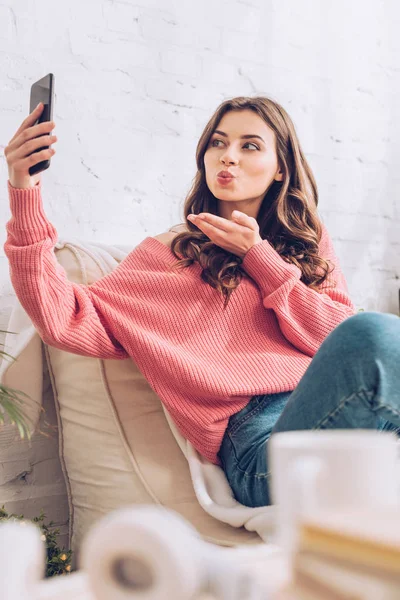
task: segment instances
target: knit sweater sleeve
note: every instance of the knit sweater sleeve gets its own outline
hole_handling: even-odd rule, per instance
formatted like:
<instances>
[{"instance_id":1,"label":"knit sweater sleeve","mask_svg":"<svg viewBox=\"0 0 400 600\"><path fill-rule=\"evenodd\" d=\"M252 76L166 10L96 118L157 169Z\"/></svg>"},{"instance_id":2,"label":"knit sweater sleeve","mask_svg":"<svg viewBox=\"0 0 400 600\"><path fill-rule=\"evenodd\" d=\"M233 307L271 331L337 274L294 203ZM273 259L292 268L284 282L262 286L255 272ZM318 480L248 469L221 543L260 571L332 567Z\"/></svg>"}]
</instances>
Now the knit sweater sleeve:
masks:
<instances>
[{"instance_id":1,"label":"knit sweater sleeve","mask_svg":"<svg viewBox=\"0 0 400 600\"><path fill-rule=\"evenodd\" d=\"M326 279L318 292L310 288L300 280L302 272L296 265L287 263L276 251L268 241L264 240L250 249L243 258L243 267L260 288L265 308L273 310L278 320L283 335L296 347L309 356L314 356L324 339L343 321L357 312L349 296L346 280L342 272L330 236L325 226L322 222L322 234L319 246L319 256L331 261L334 269Z\"/></svg>"},{"instance_id":2,"label":"knit sweater sleeve","mask_svg":"<svg viewBox=\"0 0 400 600\"><path fill-rule=\"evenodd\" d=\"M115 337L119 333L111 330L114 318L116 292L101 284L102 279L89 286L68 281L64 268L57 261L54 250L58 237L56 229L47 219L43 209L41 194L41 185L25 189L14 188L8 180L8 189L12 216L6 225L7 235L4 250L9 262L11 281L18 299L30 318L43 341L52 346L77 354L90 357L120 359L128 358L128 354Z\"/></svg>"}]
</instances>

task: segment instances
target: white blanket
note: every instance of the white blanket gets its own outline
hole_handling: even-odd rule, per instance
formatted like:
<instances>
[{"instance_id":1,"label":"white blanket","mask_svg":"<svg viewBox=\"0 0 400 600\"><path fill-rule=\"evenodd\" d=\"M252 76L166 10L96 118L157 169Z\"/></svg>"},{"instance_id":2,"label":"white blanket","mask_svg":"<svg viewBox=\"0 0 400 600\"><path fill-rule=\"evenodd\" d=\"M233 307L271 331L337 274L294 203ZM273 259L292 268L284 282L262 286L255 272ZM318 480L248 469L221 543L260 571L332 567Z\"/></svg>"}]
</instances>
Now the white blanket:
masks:
<instances>
[{"instance_id":1,"label":"white blanket","mask_svg":"<svg viewBox=\"0 0 400 600\"><path fill-rule=\"evenodd\" d=\"M275 511L275 506L255 508L246 507L235 500L223 470L202 457L184 437L180 434L166 409L163 407L168 423L177 442L188 461L193 485L198 501L205 511L213 517L235 527L244 527L248 530L257 532L264 541L270 541ZM29 395L35 402L26 402L23 407L34 424L38 424L42 401L42 376L43 370L41 344L41 340L30 319L17 299L6 330L16 334L7 334L4 351L19 360L12 362L3 360L0 369L0 384L22 391ZM72 240L61 240L56 244L55 249L60 249L66 244L71 244L91 256L105 274L111 271L132 251L132 247L108 245L71 239ZM15 438L15 429L8 426L0 428L0 450L9 444Z\"/></svg>"}]
</instances>

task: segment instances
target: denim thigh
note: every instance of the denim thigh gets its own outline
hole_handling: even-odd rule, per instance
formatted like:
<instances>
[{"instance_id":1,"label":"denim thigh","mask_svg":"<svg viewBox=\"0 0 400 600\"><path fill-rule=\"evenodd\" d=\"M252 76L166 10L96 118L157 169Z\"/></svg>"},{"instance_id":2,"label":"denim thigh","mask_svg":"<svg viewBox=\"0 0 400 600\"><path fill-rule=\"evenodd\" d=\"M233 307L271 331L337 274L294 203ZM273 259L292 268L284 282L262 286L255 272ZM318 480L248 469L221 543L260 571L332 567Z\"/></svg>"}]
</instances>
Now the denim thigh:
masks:
<instances>
[{"instance_id":1,"label":"denim thigh","mask_svg":"<svg viewBox=\"0 0 400 600\"><path fill-rule=\"evenodd\" d=\"M242 410L231 417L220 448L219 455L223 469L236 499L246 506L267 506L271 504L269 491L270 473L268 467L267 444L273 428L283 411L292 393L291 392L254 396ZM400 438L400 428L380 417L377 429L383 431L392 431Z\"/></svg>"},{"instance_id":2,"label":"denim thigh","mask_svg":"<svg viewBox=\"0 0 400 600\"><path fill-rule=\"evenodd\" d=\"M249 506L265 506L271 504L269 493L269 481L270 475L267 463L267 442L274 426L282 412L292 392L290 391L271 394L253 396L249 402L242 410L231 417L228 424L219 452L219 456L224 471L235 497L240 503Z\"/></svg>"}]
</instances>

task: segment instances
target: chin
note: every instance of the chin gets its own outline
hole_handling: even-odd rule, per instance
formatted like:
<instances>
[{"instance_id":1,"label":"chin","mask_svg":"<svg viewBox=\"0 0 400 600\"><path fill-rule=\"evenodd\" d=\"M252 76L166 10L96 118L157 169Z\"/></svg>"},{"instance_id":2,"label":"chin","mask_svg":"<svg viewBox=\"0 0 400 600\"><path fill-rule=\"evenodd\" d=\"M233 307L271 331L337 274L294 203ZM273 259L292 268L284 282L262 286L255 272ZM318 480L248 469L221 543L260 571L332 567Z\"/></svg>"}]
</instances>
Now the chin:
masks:
<instances>
[{"instance_id":1,"label":"chin","mask_svg":"<svg viewBox=\"0 0 400 600\"><path fill-rule=\"evenodd\" d=\"M236 200L236 198L232 197L232 193L228 192L230 191L218 188L217 189L211 190L214 197L220 200Z\"/></svg>"}]
</instances>

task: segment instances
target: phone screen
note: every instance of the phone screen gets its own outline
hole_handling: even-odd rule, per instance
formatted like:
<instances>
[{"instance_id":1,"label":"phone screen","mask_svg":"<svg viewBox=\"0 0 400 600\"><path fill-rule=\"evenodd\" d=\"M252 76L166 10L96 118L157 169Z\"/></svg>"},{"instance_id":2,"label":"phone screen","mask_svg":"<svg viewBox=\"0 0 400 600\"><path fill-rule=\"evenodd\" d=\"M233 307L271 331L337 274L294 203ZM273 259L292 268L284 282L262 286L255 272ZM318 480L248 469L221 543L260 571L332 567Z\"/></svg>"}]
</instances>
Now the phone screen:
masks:
<instances>
[{"instance_id":1,"label":"phone screen","mask_svg":"<svg viewBox=\"0 0 400 600\"><path fill-rule=\"evenodd\" d=\"M53 120L53 110L55 91L55 79L53 74L49 72L49 74L37 81L31 86L30 101L30 113L35 109L39 102L42 102L44 106L43 110L38 120L33 124L35 125L47 121ZM50 167L50 159L39 162L29 168L29 173L31 176ZM48 148L50 146L43 146L37 149L33 152L38 152Z\"/></svg>"}]
</instances>

